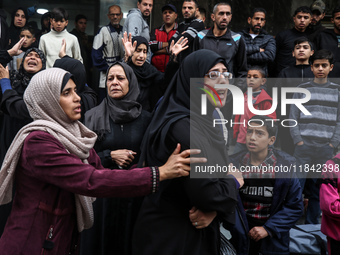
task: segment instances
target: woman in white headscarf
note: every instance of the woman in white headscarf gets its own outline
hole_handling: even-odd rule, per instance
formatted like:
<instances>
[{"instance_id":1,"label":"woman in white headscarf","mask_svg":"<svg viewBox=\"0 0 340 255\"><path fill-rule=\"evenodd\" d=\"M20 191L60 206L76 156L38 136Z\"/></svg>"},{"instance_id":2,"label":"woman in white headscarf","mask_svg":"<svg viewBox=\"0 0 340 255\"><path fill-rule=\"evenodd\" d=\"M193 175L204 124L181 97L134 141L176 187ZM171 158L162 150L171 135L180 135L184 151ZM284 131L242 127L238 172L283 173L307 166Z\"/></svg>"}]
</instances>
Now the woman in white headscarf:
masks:
<instances>
[{"instance_id":1,"label":"woman in white headscarf","mask_svg":"<svg viewBox=\"0 0 340 255\"><path fill-rule=\"evenodd\" d=\"M101 166L100 161L93 148L97 136L78 121L81 115L80 97L76 94L76 86L70 73L58 68L52 68L41 72L34 76L24 94L24 100L34 121L20 130L8 151L0 173L0 204L8 203L12 198L12 190L15 177L16 190L11 213L0 241L0 250L2 255L13 254L67 254L77 254L78 232L92 226L93 222L92 198L87 196L98 197L122 197L144 195L157 191L159 182L165 179L188 175L189 163L188 155L191 151L185 151L179 154L179 146L166 164L160 167L146 167L128 171L106 169Z\"/></svg>"}]
</instances>

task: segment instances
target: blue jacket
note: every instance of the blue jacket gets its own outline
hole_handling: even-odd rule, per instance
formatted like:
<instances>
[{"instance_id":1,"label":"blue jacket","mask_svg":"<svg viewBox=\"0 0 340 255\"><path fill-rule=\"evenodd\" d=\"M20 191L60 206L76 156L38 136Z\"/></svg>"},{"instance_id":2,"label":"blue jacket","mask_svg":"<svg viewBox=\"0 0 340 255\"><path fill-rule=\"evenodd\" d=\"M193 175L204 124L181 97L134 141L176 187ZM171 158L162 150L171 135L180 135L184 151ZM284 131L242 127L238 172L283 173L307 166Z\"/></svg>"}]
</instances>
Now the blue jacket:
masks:
<instances>
[{"instance_id":1,"label":"blue jacket","mask_svg":"<svg viewBox=\"0 0 340 255\"><path fill-rule=\"evenodd\" d=\"M286 173L276 172L276 177L273 194L273 199L270 211L270 217L263 226L270 234L270 235L263 239L260 251L263 255L289 255L289 231L301 216L303 212L302 191L298 180L291 167L291 173ZM249 244L248 233L249 231L248 224L242 203L239 196L235 225L231 229L231 233L233 237L231 241L236 249L238 255L248 254ZM276 166L286 166L288 167L295 165L295 159L285 152L274 150L274 153L277 159ZM245 154L244 151L233 155L229 157L234 166L239 167L241 160ZM283 178L285 173L288 178Z\"/></svg>"}]
</instances>

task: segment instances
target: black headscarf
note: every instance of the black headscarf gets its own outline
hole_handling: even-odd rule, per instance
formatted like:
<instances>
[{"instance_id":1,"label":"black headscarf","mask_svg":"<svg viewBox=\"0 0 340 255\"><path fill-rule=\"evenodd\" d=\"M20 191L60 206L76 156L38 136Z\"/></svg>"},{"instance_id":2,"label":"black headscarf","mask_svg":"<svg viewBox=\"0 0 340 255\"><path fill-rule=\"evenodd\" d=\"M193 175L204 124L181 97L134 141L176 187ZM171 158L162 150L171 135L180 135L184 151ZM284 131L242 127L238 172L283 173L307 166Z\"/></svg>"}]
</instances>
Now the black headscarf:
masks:
<instances>
[{"instance_id":1,"label":"black headscarf","mask_svg":"<svg viewBox=\"0 0 340 255\"><path fill-rule=\"evenodd\" d=\"M29 17L26 8L18 7L12 13L11 19L11 23L9 29L9 39L11 40L9 48L12 48L20 39L19 34L20 36L20 32L22 28L23 27L16 27L14 24L14 20L16 13L18 10L22 10L23 11L25 15L26 21L25 25L27 25L27 24Z\"/></svg>"},{"instance_id":2,"label":"black headscarf","mask_svg":"<svg viewBox=\"0 0 340 255\"><path fill-rule=\"evenodd\" d=\"M128 63L129 65L133 70L138 80L140 86L143 87L148 87L152 85L153 79L157 74L158 76L158 70L152 65L147 62L146 62L141 66L137 66L133 64L132 60L131 59ZM140 36L136 36L132 38L132 42L133 44L136 40L137 42L136 49L137 49L139 45L144 44L146 45L148 51L148 42L144 37Z\"/></svg>"},{"instance_id":3,"label":"black headscarf","mask_svg":"<svg viewBox=\"0 0 340 255\"><path fill-rule=\"evenodd\" d=\"M126 76L129 82L129 91L123 98L119 99L115 99L107 95L100 105L92 109L85 114L85 124L88 128L92 130L98 135L98 139L102 139L104 134L111 132L110 123L109 119L118 124L130 122L139 117L142 111L142 107L137 101L139 91L137 79L132 69L126 64L121 62L115 61L108 69L106 75L106 79L105 84L107 84L107 80L108 74L111 68L116 65L120 65L124 70Z\"/></svg>"},{"instance_id":4,"label":"black headscarf","mask_svg":"<svg viewBox=\"0 0 340 255\"><path fill-rule=\"evenodd\" d=\"M199 103L190 106L190 97L200 98L202 91L198 88L203 88L203 83L193 83L192 86L197 86L197 89L190 90L190 78L203 78L206 73L215 65L221 62L226 65L225 60L218 54L210 50L203 49L194 52L187 56L183 61L178 71L170 83L165 94L163 99L155 113L144 138L142 146L142 152L140 164L145 161L147 165L159 165L164 164L169 156L172 152L173 148L165 148L166 141L169 130L173 124L183 118L191 116L197 120L198 128L205 133L205 137L222 148L225 147L223 139L212 127L212 113L214 109L208 102L208 111L206 116L200 116L200 110L201 106ZM194 144L202 147L198 148L203 150L204 142L201 143L199 136ZM190 91L194 91L195 95L190 95ZM223 154L227 155L226 148ZM209 155L205 154L204 155L209 157ZM199 100L194 100L198 102Z\"/></svg>"},{"instance_id":5,"label":"black headscarf","mask_svg":"<svg viewBox=\"0 0 340 255\"><path fill-rule=\"evenodd\" d=\"M85 113L97 105L97 96L95 92L90 88L86 84L86 71L84 65L78 60L70 57L66 55L62 58L55 61L53 67L58 67L65 70L69 72L73 75L73 79L76 85L78 94L81 98L81 108L82 116L80 120L83 123L84 115Z\"/></svg>"},{"instance_id":6,"label":"black headscarf","mask_svg":"<svg viewBox=\"0 0 340 255\"><path fill-rule=\"evenodd\" d=\"M25 53L23 57L22 62L20 66L18 71L15 71L15 70L11 72L11 82L12 86L14 89L18 89L19 87L23 87L23 89L26 89L31 79L35 73L29 73L24 69L24 65L25 59L30 52L35 51L39 56L42 62L42 67L38 72L42 70L46 69L46 58L43 52L37 48L29 48Z\"/></svg>"},{"instance_id":7,"label":"black headscarf","mask_svg":"<svg viewBox=\"0 0 340 255\"><path fill-rule=\"evenodd\" d=\"M84 65L78 60L70 57L69 56L65 56L65 57L56 60L53 66L54 67L58 67L67 71L73 74L75 83L76 83L78 93L82 93L83 92L86 85L86 73Z\"/></svg>"}]
</instances>

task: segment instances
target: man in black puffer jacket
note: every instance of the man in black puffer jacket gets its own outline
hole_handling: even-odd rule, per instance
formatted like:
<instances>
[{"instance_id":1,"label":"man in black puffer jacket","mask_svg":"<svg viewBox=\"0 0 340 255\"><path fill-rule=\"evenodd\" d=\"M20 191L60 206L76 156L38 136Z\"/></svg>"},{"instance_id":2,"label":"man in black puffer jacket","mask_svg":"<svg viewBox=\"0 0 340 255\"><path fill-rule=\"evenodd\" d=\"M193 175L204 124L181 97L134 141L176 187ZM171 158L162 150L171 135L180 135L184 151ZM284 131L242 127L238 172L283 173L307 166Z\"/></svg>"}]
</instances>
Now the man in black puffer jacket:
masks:
<instances>
[{"instance_id":1,"label":"man in black puffer jacket","mask_svg":"<svg viewBox=\"0 0 340 255\"><path fill-rule=\"evenodd\" d=\"M248 68L255 65L260 66L268 73L268 65L274 61L276 53L276 43L274 37L268 34L263 28L265 26L266 18L266 10L262 8L255 8L252 12L248 19L249 28L242 31L240 33L243 37L246 43L247 61Z\"/></svg>"}]
</instances>

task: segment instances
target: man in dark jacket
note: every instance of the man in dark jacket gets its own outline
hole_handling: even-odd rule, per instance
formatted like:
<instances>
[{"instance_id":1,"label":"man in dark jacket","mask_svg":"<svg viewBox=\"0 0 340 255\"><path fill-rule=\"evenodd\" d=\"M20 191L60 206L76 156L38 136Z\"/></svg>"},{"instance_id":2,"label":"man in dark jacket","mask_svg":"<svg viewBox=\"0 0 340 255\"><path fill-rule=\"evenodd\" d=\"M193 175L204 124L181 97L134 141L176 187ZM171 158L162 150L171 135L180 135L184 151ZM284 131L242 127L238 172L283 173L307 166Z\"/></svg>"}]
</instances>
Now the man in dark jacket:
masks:
<instances>
[{"instance_id":1,"label":"man in dark jacket","mask_svg":"<svg viewBox=\"0 0 340 255\"><path fill-rule=\"evenodd\" d=\"M255 8L252 12L248 19L249 28L242 31L240 33L243 37L246 43L247 61L248 68L255 65L260 66L268 73L268 65L274 61L276 52L276 43L274 37L268 34L263 28L266 22L266 10L262 8Z\"/></svg>"},{"instance_id":2,"label":"man in dark jacket","mask_svg":"<svg viewBox=\"0 0 340 255\"><path fill-rule=\"evenodd\" d=\"M277 48L275 61L276 65L275 76L277 76L282 69L295 63L295 59L292 57L292 53L294 46L294 41L298 38L304 36L308 36L309 31L307 29L311 21L311 16L312 14L310 8L306 6L301 6L295 10L293 18L294 23L294 27L291 29L285 30L279 33L276 37L276 46Z\"/></svg>"},{"instance_id":3,"label":"man in dark jacket","mask_svg":"<svg viewBox=\"0 0 340 255\"><path fill-rule=\"evenodd\" d=\"M194 50L203 49L209 49L216 52L224 58L228 65L228 71L233 73L236 78L245 78L247 74L247 66L246 47L245 43L241 34L235 33L228 29L228 25L232 18L232 13L230 4L224 3L219 3L214 6L213 12L211 16L214 25L212 29L208 30L201 31L195 39L194 46Z\"/></svg>"},{"instance_id":4,"label":"man in dark jacket","mask_svg":"<svg viewBox=\"0 0 340 255\"><path fill-rule=\"evenodd\" d=\"M313 46L312 42L305 37L301 37L294 41L293 57L297 60L295 64L285 68L280 72L276 81L276 88L289 87L296 87L302 83L306 82L314 78L314 75L311 69L311 66L309 62L310 57L314 54ZM280 126L278 139L280 140L281 150L292 155L294 154L294 150L295 146L293 141L291 137L289 128L287 127ZM281 113L281 105L279 102L277 112ZM293 95L289 93L285 96L291 99ZM290 108L288 104L287 109L288 114ZM281 98L279 95L279 101ZM277 118L281 119L281 116ZM284 115L282 118L286 118Z\"/></svg>"},{"instance_id":5,"label":"man in dark jacket","mask_svg":"<svg viewBox=\"0 0 340 255\"><path fill-rule=\"evenodd\" d=\"M317 50L323 49L327 49L331 51L334 55L334 58L335 62L340 62L340 42L338 38L340 38L340 7L338 7L333 10L331 20L334 25L334 29L327 29L321 32L316 38L315 42Z\"/></svg>"},{"instance_id":6,"label":"man in dark jacket","mask_svg":"<svg viewBox=\"0 0 340 255\"><path fill-rule=\"evenodd\" d=\"M238 213L236 213L236 223L234 227L231 231L232 237L231 241L236 249L238 255L248 254L252 255L256 254L271 255L277 254L284 255L289 255L289 231L301 216L303 211L301 187L298 180L292 174L295 164L294 158L283 152L268 148L275 142L275 135L277 128L272 122L267 120L265 116L255 116L250 120L252 125L248 125L246 138L247 152L240 152L230 157L232 164L243 173L244 181L244 185L240 190L239 194Z\"/></svg>"},{"instance_id":7,"label":"man in dark jacket","mask_svg":"<svg viewBox=\"0 0 340 255\"><path fill-rule=\"evenodd\" d=\"M173 36L169 42L170 45L173 39L175 43L183 36L189 40L187 44L189 47L185 50L180 53L177 58L180 63L185 57L194 51L193 44L194 40L197 36L198 32L199 32L205 29L204 24L202 20L196 18L196 14L198 11L198 5L196 0L184 0L182 7L182 13L185 20L179 24L176 32Z\"/></svg>"},{"instance_id":8,"label":"man in dark jacket","mask_svg":"<svg viewBox=\"0 0 340 255\"><path fill-rule=\"evenodd\" d=\"M310 8L312 12L312 17L310 25L308 29L309 29L310 33L308 37L311 41L314 41L316 37L317 36L318 36L320 32L325 30L326 29L321 23L322 20L325 16L325 3L321 0L317 0L315 1L314 1Z\"/></svg>"}]
</instances>

